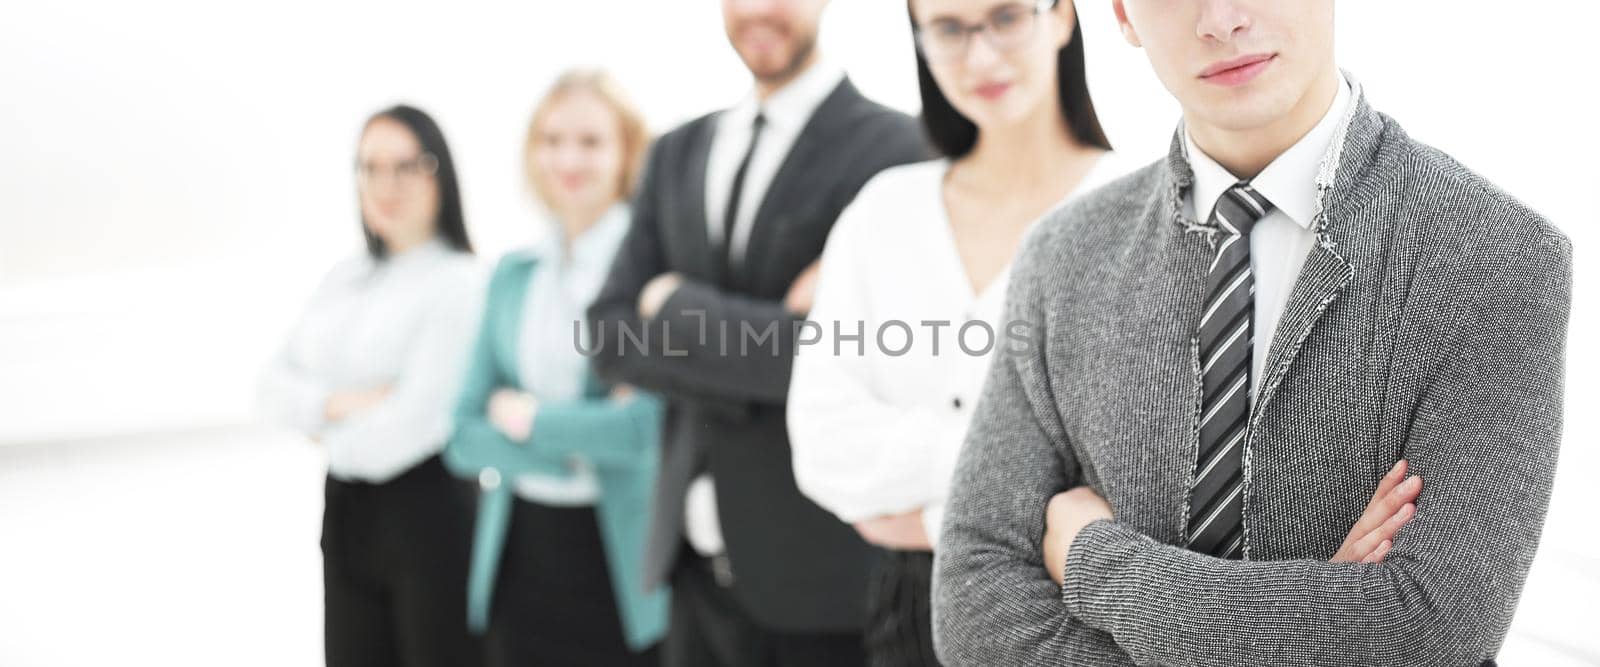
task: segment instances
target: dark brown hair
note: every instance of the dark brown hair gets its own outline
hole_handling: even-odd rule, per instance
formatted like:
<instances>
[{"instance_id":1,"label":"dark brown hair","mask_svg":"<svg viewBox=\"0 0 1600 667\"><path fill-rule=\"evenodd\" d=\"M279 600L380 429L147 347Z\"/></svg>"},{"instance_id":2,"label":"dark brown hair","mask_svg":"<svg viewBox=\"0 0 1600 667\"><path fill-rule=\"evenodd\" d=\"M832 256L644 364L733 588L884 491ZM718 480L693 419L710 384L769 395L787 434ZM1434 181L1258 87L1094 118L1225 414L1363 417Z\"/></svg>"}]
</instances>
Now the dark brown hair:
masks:
<instances>
[{"instance_id":1,"label":"dark brown hair","mask_svg":"<svg viewBox=\"0 0 1600 667\"><path fill-rule=\"evenodd\" d=\"M473 252L464 222L460 191L450 152L441 129L429 115L419 109L401 104L378 112L369 118L363 129L378 119L391 119L405 126L418 141L424 153L432 154L437 159L437 168L434 175L437 181L440 201L436 222L437 235L449 246L463 252ZM363 214L362 229L369 255L376 259L384 259L389 251L382 239L372 231Z\"/></svg>"}]
</instances>

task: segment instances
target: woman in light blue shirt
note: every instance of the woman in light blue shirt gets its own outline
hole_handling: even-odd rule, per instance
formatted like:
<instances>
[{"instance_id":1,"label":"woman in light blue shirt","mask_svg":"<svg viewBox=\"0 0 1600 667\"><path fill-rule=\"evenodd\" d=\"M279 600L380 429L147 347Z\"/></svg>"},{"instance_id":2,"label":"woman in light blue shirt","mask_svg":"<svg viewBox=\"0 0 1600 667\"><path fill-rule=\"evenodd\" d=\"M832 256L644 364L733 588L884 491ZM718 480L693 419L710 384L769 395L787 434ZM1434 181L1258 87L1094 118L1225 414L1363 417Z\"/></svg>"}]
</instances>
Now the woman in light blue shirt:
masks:
<instances>
[{"instance_id":1,"label":"woman in light blue shirt","mask_svg":"<svg viewBox=\"0 0 1600 667\"><path fill-rule=\"evenodd\" d=\"M316 440L328 455L323 528L325 659L329 667L378 664L454 667L478 664L478 644L464 629L463 597L472 504L471 488L448 475L438 456L450 431L452 404L474 328L473 305L481 278L470 250L452 158L439 127L422 110L398 105L374 115L364 127L357 150L357 182L365 249L334 267L323 280L281 349L262 374L258 400L265 415Z\"/></svg>"},{"instance_id":2,"label":"woman in light blue shirt","mask_svg":"<svg viewBox=\"0 0 1600 667\"><path fill-rule=\"evenodd\" d=\"M600 288L631 220L626 204L649 138L642 120L609 76L597 71L575 71L562 75L534 112L525 149L529 179L551 222L542 241L505 256L494 272L445 459L455 473L477 479L482 487L469 578L469 625L485 634L488 664L646 665L656 662L654 646L666 628L666 592L644 592L641 567L651 485L657 464L661 407L650 395L601 386L588 367L585 310Z\"/></svg>"}]
</instances>

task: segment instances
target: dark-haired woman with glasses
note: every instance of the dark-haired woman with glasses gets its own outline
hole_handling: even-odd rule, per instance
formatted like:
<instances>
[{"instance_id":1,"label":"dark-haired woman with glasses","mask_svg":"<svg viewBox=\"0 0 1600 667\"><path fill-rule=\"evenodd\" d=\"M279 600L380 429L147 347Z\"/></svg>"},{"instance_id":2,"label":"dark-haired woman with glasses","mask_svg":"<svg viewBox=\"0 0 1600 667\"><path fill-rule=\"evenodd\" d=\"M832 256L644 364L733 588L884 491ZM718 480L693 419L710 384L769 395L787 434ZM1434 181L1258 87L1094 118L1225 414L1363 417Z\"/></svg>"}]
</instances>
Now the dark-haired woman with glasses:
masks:
<instances>
[{"instance_id":1,"label":"dark-haired woman with glasses","mask_svg":"<svg viewBox=\"0 0 1600 667\"><path fill-rule=\"evenodd\" d=\"M1071 2L998 0L910 0L908 7L916 42L924 127L942 159L885 170L868 183L836 223L823 254L814 305L809 317L826 332L853 337L801 347L794 365L788 404L788 422L798 488L886 551L871 582L866 643L873 665L934 665L929 606L932 560L950 477L989 363L1019 333L1014 323L999 323L1011 259L1030 224L1060 202L1123 173L1100 126L1086 85L1082 38Z\"/></svg>"},{"instance_id":2,"label":"dark-haired woman with glasses","mask_svg":"<svg viewBox=\"0 0 1600 667\"><path fill-rule=\"evenodd\" d=\"M480 663L479 650L466 628L466 577L472 515L472 488L448 475L438 458L451 424L451 410L475 324L479 277L463 221L459 190L448 148L437 125L420 110L399 105L374 115L366 124L359 140L356 174L365 251L335 266L319 286L285 345L263 374L259 395L265 413L321 443L328 455L323 531L326 664L332 667L355 665L468 666Z\"/></svg>"}]
</instances>

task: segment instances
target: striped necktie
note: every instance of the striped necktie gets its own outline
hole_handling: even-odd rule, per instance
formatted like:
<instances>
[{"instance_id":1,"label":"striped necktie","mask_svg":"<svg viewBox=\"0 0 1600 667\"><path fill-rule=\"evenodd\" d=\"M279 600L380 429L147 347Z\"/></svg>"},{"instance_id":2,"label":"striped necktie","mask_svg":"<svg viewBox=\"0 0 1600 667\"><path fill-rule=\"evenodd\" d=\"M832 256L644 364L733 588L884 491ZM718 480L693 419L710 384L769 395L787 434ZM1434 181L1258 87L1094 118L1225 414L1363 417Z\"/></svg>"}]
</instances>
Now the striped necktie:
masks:
<instances>
[{"instance_id":1,"label":"striped necktie","mask_svg":"<svg viewBox=\"0 0 1600 667\"><path fill-rule=\"evenodd\" d=\"M1198 334L1202 381L1199 451L1189 507L1187 548L1223 558L1239 558L1242 554L1242 464L1250 412L1253 333L1254 280L1251 267L1249 233L1273 205L1243 181L1225 191L1212 210L1211 222L1226 234L1208 271L1204 304Z\"/></svg>"}]
</instances>

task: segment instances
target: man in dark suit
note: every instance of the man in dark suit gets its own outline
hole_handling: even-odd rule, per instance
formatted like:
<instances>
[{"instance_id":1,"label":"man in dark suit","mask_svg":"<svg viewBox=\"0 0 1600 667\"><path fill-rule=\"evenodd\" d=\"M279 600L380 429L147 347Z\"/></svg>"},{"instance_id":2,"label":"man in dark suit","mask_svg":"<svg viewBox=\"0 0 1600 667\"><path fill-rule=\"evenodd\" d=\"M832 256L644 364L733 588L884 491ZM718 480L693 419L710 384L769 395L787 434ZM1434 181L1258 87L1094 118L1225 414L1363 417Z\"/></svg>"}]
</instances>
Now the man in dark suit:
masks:
<instances>
[{"instance_id":1,"label":"man in dark suit","mask_svg":"<svg viewBox=\"0 0 1600 667\"><path fill-rule=\"evenodd\" d=\"M863 591L873 551L848 527L801 495L793 479L784 410L793 353L814 280L815 262L836 217L866 181L883 168L926 158L925 144L912 118L869 101L816 51L816 31L825 0L750 3L724 0L727 36L754 78L754 91L737 106L696 119L657 140L634 206L634 221L606 285L590 311L594 363L600 376L661 394L669 403L663 437L663 464L655 495L653 529L646 559L648 585L673 584L674 598L663 660L669 665L860 664Z\"/></svg>"}]
</instances>

